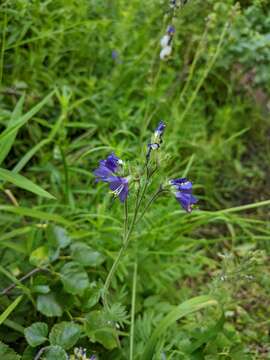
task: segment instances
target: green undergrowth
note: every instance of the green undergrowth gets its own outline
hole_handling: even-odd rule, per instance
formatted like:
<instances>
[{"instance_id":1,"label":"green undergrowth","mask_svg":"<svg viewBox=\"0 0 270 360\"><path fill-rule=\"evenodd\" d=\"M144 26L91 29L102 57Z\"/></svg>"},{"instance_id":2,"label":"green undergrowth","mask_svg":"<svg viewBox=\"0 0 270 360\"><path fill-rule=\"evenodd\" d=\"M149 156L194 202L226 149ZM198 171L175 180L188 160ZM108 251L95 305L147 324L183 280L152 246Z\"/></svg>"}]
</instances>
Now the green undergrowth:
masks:
<instances>
[{"instance_id":1,"label":"green undergrowth","mask_svg":"<svg viewBox=\"0 0 270 360\"><path fill-rule=\"evenodd\" d=\"M191 0L176 14L172 56L166 63L159 60L160 40L170 20L167 1L33 0L4 0L0 6L0 191L0 359L64 359L80 346L99 359L171 359L242 360L270 358L269 337L269 207L270 203L269 178L269 99L270 15L268 1L240 2L238 8L233 1ZM160 197L137 225L128 248L112 281L109 308L103 307L101 299L104 282L121 245L124 210L119 201L113 200L105 185L95 184L93 172L99 161L113 151L135 170L144 159L147 143L160 118L167 124L163 145L160 175L164 182L171 178L185 176L192 180L198 204L191 214L186 214L171 195ZM154 179L150 186L152 193L161 183ZM135 196L131 194L128 205L132 208ZM112 56L112 50L117 52L116 60Z\"/></svg>"}]
</instances>

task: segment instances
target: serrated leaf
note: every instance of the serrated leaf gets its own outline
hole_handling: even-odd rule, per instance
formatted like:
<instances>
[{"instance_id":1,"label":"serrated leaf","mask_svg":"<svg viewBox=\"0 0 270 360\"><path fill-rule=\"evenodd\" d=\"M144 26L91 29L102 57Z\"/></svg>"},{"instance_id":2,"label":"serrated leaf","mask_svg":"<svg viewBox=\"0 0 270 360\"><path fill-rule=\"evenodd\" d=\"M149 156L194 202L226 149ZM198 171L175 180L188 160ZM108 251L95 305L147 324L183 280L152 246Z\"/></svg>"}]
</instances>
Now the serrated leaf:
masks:
<instances>
[{"instance_id":1,"label":"serrated leaf","mask_svg":"<svg viewBox=\"0 0 270 360\"><path fill-rule=\"evenodd\" d=\"M61 270L60 272L61 276L61 280L63 284L65 290L69 293L76 295L76 294L81 295L82 295L89 285L89 281L88 276L84 269L78 263L74 262L70 262L66 264L65 264Z\"/></svg>"},{"instance_id":2,"label":"serrated leaf","mask_svg":"<svg viewBox=\"0 0 270 360\"><path fill-rule=\"evenodd\" d=\"M0 180L6 181L11 183L23 189L33 193L42 197L45 197L51 199L55 199L55 197L39 186L25 177L19 174L13 172L6 169L0 168Z\"/></svg>"},{"instance_id":3,"label":"serrated leaf","mask_svg":"<svg viewBox=\"0 0 270 360\"><path fill-rule=\"evenodd\" d=\"M68 358L68 357L64 349L59 346L49 346L44 353L42 359L47 360L67 360Z\"/></svg>"},{"instance_id":4,"label":"serrated leaf","mask_svg":"<svg viewBox=\"0 0 270 360\"><path fill-rule=\"evenodd\" d=\"M25 337L28 343L31 347L35 347L43 343L47 340L48 331L48 327L46 323L40 322L36 322L31 325L24 330Z\"/></svg>"},{"instance_id":5,"label":"serrated leaf","mask_svg":"<svg viewBox=\"0 0 270 360\"><path fill-rule=\"evenodd\" d=\"M101 265L105 260L105 256L99 252L93 249L89 246L86 244L78 242L71 245L71 254L74 260L81 264L81 265L88 266L93 266L93 267Z\"/></svg>"},{"instance_id":6,"label":"serrated leaf","mask_svg":"<svg viewBox=\"0 0 270 360\"><path fill-rule=\"evenodd\" d=\"M39 295L37 298L37 310L47 317L61 316L63 312L62 308L58 302L57 301L53 293L48 293L50 294L43 295Z\"/></svg>"},{"instance_id":7,"label":"serrated leaf","mask_svg":"<svg viewBox=\"0 0 270 360\"><path fill-rule=\"evenodd\" d=\"M0 341L0 359L7 360L20 360L21 358L14 350L10 348L5 344Z\"/></svg>"},{"instance_id":8,"label":"serrated leaf","mask_svg":"<svg viewBox=\"0 0 270 360\"><path fill-rule=\"evenodd\" d=\"M51 331L49 337L51 345L58 345L67 350L74 346L77 342L80 336L81 331L81 327L78 325L74 323L70 322L62 322L55 325L54 326Z\"/></svg>"},{"instance_id":9,"label":"serrated leaf","mask_svg":"<svg viewBox=\"0 0 270 360\"><path fill-rule=\"evenodd\" d=\"M93 342L97 342L103 345L107 349L111 350L118 346L117 339L117 334L110 321L107 320L104 312L102 311L96 310L91 312L86 316L85 329L86 333Z\"/></svg>"}]
</instances>

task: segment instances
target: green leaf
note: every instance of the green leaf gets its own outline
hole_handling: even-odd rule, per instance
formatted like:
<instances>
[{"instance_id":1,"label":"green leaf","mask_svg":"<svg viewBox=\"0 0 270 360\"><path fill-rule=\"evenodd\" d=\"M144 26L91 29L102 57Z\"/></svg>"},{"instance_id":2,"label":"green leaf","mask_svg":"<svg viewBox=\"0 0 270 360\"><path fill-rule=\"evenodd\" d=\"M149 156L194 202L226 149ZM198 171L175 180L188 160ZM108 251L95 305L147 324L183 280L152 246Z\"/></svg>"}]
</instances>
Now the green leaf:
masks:
<instances>
[{"instance_id":1,"label":"green leaf","mask_svg":"<svg viewBox=\"0 0 270 360\"><path fill-rule=\"evenodd\" d=\"M53 91L48 95L40 102L28 112L15 121L14 123L0 134L0 143L5 140L9 138L10 138L11 135L16 134L16 133L19 129L21 127L37 113L48 101L52 96L55 92Z\"/></svg>"},{"instance_id":2,"label":"green leaf","mask_svg":"<svg viewBox=\"0 0 270 360\"><path fill-rule=\"evenodd\" d=\"M95 250L94 250L89 246L86 244L78 242L79 243L76 243L72 244L71 249L73 259L77 261L79 263L85 266L93 266L93 267L101 265L105 260L105 256L99 252Z\"/></svg>"},{"instance_id":3,"label":"green leaf","mask_svg":"<svg viewBox=\"0 0 270 360\"><path fill-rule=\"evenodd\" d=\"M14 350L10 348L5 344L0 341L0 359L3 360L18 360L22 358L20 356L16 354Z\"/></svg>"},{"instance_id":4,"label":"green leaf","mask_svg":"<svg viewBox=\"0 0 270 360\"><path fill-rule=\"evenodd\" d=\"M39 295L37 298L37 310L47 317L61 316L63 312L62 308L61 307L57 301L54 294L52 293L48 293L50 294L43 295Z\"/></svg>"},{"instance_id":5,"label":"green leaf","mask_svg":"<svg viewBox=\"0 0 270 360\"><path fill-rule=\"evenodd\" d=\"M0 168L0 180L6 181L11 183L23 189L33 193L37 195L51 199L55 199L55 197L34 183L23 176L15 173L6 169Z\"/></svg>"},{"instance_id":6,"label":"green leaf","mask_svg":"<svg viewBox=\"0 0 270 360\"><path fill-rule=\"evenodd\" d=\"M3 140L2 139L0 150L0 164L2 163L8 154L13 144L17 134L17 130L15 132L11 134ZM19 100L17 103L7 127L7 129L9 129L16 124L17 118L21 116L23 106L25 97L24 94Z\"/></svg>"},{"instance_id":7,"label":"green leaf","mask_svg":"<svg viewBox=\"0 0 270 360\"><path fill-rule=\"evenodd\" d=\"M47 285L34 285L32 289L33 294L34 293L43 294L48 294L50 291L50 287Z\"/></svg>"},{"instance_id":8,"label":"green leaf","mask_svg":"<svg viewBox=\"0 0 270 360\"><path fill-rule=\"evenodd\" d=\"M42 344L43 343L47 340L48 331L48 327L46 323L40 322L36 322L31 325L24 330L25 337L28 343L31 347L35 347Z\"/></svg>"},{"instance_id":9,"label":"green leaf","mask_svg":"<svg viewBox=\"0 0 270 360\"><path fill-rule=\"evenodd\" d=\"M60 272L61 276L61 280L63 284L65 290L69 293L76 295L76 294L81 295L82 295L89 285L89 281L88 276L84 269L78 264L75 262L69 262L64 265Z\"/></svg>"},{"instance_id":10,"label":"green leaf","mask_svg":"<svg viewBox=\"0 0 270 360\"><path fill-rule=\"evenodd\" d=\"M218 333L222 330L225 320L224 314L222 310L222 314L220 318L215 325L204 332L198 337L196 341L192 343L189 348L188 347L187 353L190 354L194 352L200 347L204 344L208 342L212 339L214 338L215 339Z\"/></svg>"},{"instance_id":11,"label":"green leaf","mask_svg":"<svg viewBox=\"0 0 270 360\"><path fill-rule=\"evenodd\" d=\"M64 349L59 346L48 346L45 351L43 356L42 359L47 360L67 360L68 358L68 357Z\"/></svg>"},{"instance_id":12,"label":"green leaf","mask_svg":"<svg viewBox=\"0 0 270 360\"><path fill-rule=\"evenodd\" d=\"M64 248L68 246L71 242L71 239L67 231L62 227L58 226L54 226L54 233L55 235L60 248Z\"/></svg>"},{"instance_id":13,"label":"green leaf","mask_svg":"<svg viewBox=\"0 0 270 360\"><path fill-rule=\"evenodd\" d=\"M22 360L32 360L34 359L36 354L36 350L30 346L28 345L25 349L22 355Z\"/></svg>"},{"instance_id":14,"label":"green leaf","mask_svg":"<svg viewBox=\"0 0 270 360\"><path fill-rule=\"evenodd\" d=\"M33 250L31 254L30 253L29 261L32 265L40 267L41 266L49 263L50 262L49 257L49 252L48 247L44 246L41 246L34 250Z\"/></svg>"},{"instance_id":15,"label":"green leaf","mask_svg":"<svg viewBox=\"0 0 270 360\"><path fill-rule=\"evenodd\" d=\"M49 240L53 245L58 247L62 249L62 248L66 248L71 242L71 239L68 233L65 228L58 226L54 225L50 225L47 230L48 232L48 236Z\"/></svg>"},{"instance_id":16,"label":"green leaf","mask_svg":"<svg viewBox=\"0 0 270 360\"><path fill-rule=\"evenodd\" d=\"M103 345L105 348L110 350L118 346L117 339L117 334L110 321L106 317L105 313L102 311L96 310L91 312L86 316L85 329L86 333L93 342L97 342Z\"/></svg>"},{"instance_id":17,"label":"green leaf","mask_svg":"<svg viewBox=\"0 0 270 360\"><path fill-rule=\"evenodd\" d=\"M57 249L44 245L46 246L41 246L31 252L29 260L32 265L39 267L43 266L53 261L58 258L59 254L59 249Z\"/></svg>"},{"instance_id":18,"label":"green leaf","mask_svg":"<svg viewBox=\"0 0 270 360\"><path fill-rule=\"evenodd\" d=\"M23 296L20 296L16 298L8 307L0 316L0 325L4 322L17 306L20 302L21 301Z\"/></svg>"},{"instance_id":19,"label":"green leaf","mask_svg":"<svg viewBox=\"0 0 270 360\"><path fill-rule=\"evenodd\" d=\"M153 358L155 350L156 345L160 337L166 332L167 328L183 317L200 310L207 307L215 305L216 306L218 305L217 301L209 296L199 296L186 301L175 308L162 320L160 322L155 329L146 345L142 358L142 360L149 360Z\"/></svg>"},{"instance_id":20,"label":"green leaf","mask_svg":"<svg viewBox=\"0 0 270 360\"><path fill-rule=\"evenodd\" d=\"M49 336L50 342L53 345L58 345L67 350L74 346L77 342L80 337L81 330L80 326L74 323L70 322L62 322L57 324L56 323L52 329Z\"/></svg>"},{"instance_id":21,"label":"green leaf","mask_svg":"<svg viewBox=\"0 0 270 360\"><path fill-rule=\"evenodd\" d=\"M92 282L85 292L83 296L83 308L87 310L91 309L91 307L95 306L98 302L101 296L102 291L103 287L102 285L96 283L96 282Z\"/></svg>"}]
</instances>

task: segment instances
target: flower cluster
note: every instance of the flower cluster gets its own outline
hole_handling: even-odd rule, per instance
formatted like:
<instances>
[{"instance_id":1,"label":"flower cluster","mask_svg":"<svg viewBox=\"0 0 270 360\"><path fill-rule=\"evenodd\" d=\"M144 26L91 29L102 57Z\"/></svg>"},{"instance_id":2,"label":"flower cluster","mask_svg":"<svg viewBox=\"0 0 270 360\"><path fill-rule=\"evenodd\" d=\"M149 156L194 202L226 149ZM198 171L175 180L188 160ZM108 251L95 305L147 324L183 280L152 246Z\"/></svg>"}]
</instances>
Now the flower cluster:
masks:
<instances>
[{"instance_id":1,"label":"flower cluster","mask_svg":"<svg viewBox=\"0 0 270 360\"><path fill-rule=\"evenodd\" d=\"M129 192L129 185L131 177L130 176L124 177L117 175L123 164L122 160L117 157L113 152L105 160L101 160L98 168L94 170L94 174L96 177L96 182L102 181L109 184L109 187L113 194L119 198L121 202L125 202ZM177 178L169 181L169 185L173 192L177 200L183 208L186 211L190 213L194 204L198 201L192 194L192 183L185 178ZM163 141L163 137L166 126L164 122L160 121L153 134L151 141L148 145L146 156L146 162L145 166L148 168L152 151L159 149Z\"/></svg>"},{"instance_id":2,"label":"flower cluster","mask_svg":"<svg viewBox=\"0 0 270 360\"><path fill-rule=\"evenodd\" d=\"M175 33L175 29L174 26L170 25L171 26L168 26L166 34L161 38L160 44L162 49L160 53L160 58L161 60L165 60L171 55L172 49L172 40Z\"/></svg>"},{"instance_id":3,"label":"flower cluster","mask_svg":"<svg viewBox=\"0 0 270 360\"><path fill-rule=\"evenodd\" d=\"M96 177L96 182L102 181L109 184L109 187L115 196L118 196L121 202L125 201L128 195L129 187L128 188L129 178L127 177L123 177L117 176L117 174L123 164L123 161L117 157L114 153L111 153L105 160L101 160L98 168L93 172Z\"/></svg>"},{"instance_id":4,"label":"flower cluster","mask_svg":"<svg viewBox=\"0 0 270 360\"><path fill-rule=\"evenodd\" d=\"M154 133L154 135L151 141L152 142L147 145L148 146L148 150L146 156L147 163L149 161L151 153L152 150L156 150L159 149L160 146L163 140L162 141L163 134L165 130L166 125L165 124L163 121L160 121Z\"/></svg>"}]
</instances>

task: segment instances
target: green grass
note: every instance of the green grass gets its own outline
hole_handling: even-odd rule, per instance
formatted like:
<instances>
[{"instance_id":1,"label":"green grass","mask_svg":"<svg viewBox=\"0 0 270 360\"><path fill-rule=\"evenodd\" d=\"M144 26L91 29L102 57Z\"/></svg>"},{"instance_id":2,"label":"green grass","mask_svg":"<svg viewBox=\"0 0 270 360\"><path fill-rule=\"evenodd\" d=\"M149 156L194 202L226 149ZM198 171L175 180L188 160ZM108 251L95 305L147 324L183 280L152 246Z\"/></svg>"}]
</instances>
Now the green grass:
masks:
<instances>
[{"instance_id":1,"label":"green grass","mask_svg":"<svg viewBox=\"0 0 270 360\"><path fill-rule=\"evenodd\" d=\"M14 350L25 360L32 360L43 347L58 345L63 349L46 348L40 355L49 360L66 352L72 355L74 346L82 346L100 359L152 359L180 359L267 359L270 355L268 328L270 283L268 266L270 230L269 225L269 146L268 109L270 82L267 65L270 58L268 34L270 30L268 1L242 3L241 10L232 7L233 1L191 0L178 12L174 21L176 32L173 42L173 54L169 62L159 62L159 42L170 20L167 2L76 0L39 1L7 0L0 7L0 100L1 104L0 117L0 226L1 291L13 284L18 285L0 295L0 339L9 349L0 342L0 355L14 357ZM109 308L103 308L101 299L104 282L121 246L124 210L119 201L112 201L106 185L96 184L92 173L99 161L113 151L127 163L133 173L138 172L144 160L146 146L160 118L167 123L161 154L161 168L148 189L153 193L160 183L174 177L186 176L194 182L194 193L199 199L198 207L190 214L185 214L171 194L158 198L134 230L128 249L121 260L109 292ZM71 335L50 343L50 335L38 347L30 348L22 331L37 322L46 323L50 333L57 323L72 322L80 325L80 338L74 342ZM161 327L172 313L196 301L197 297L218 303L218 307L208 307L201 311L204 303L189 308L180 321L176 315L168 326ZM130 210L135 204L134 188L129 200ZM119 54L116 62L111 56L113 49ZM74 243L81 247L81 252L74 249ZM28 277L28 273L37 268L37 272ZM54 351L61 351L56 355L47 355ZM251 75L255 66L256 76Z\"/></svg>"}]
</instances>

